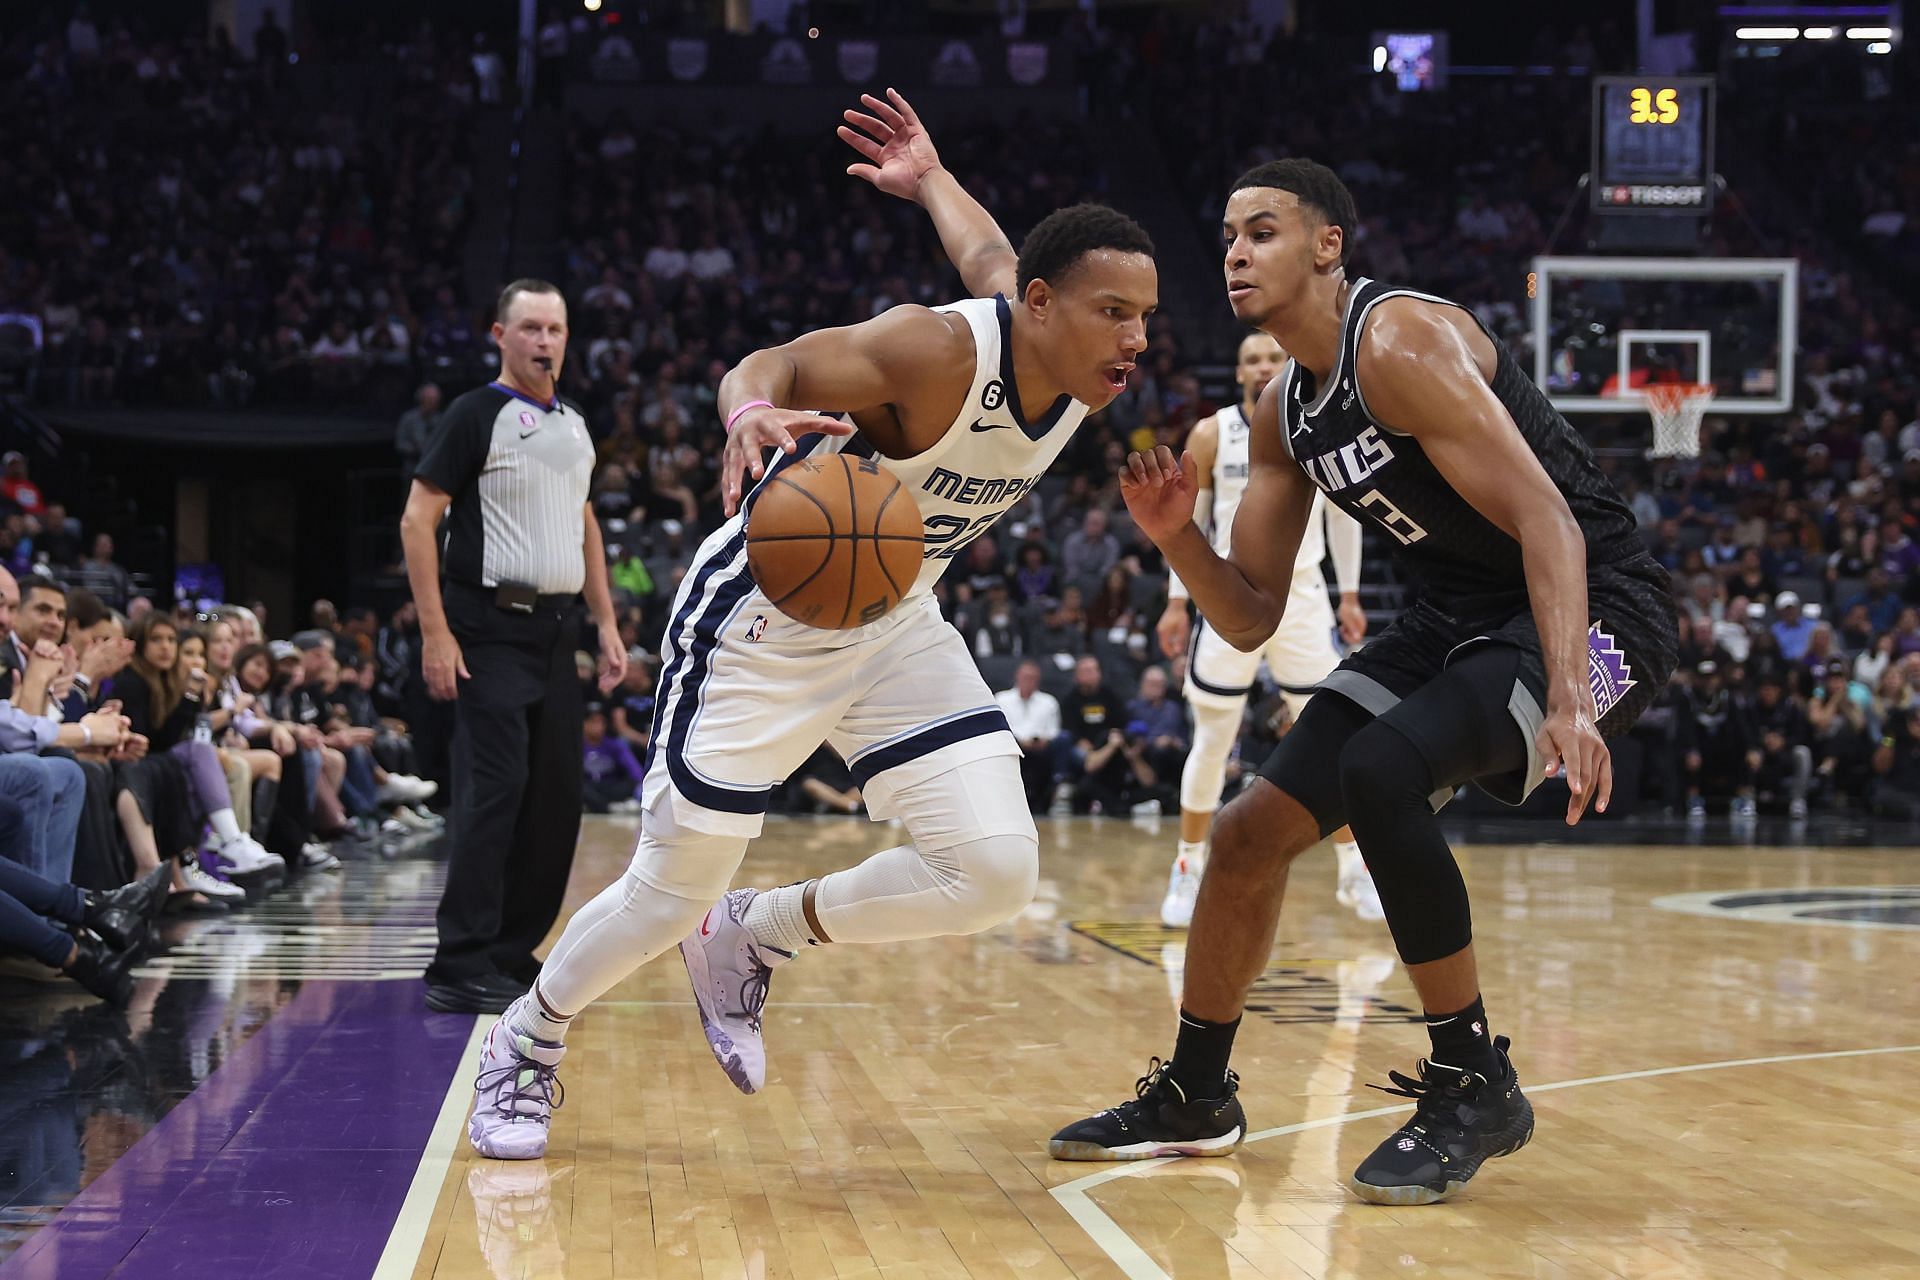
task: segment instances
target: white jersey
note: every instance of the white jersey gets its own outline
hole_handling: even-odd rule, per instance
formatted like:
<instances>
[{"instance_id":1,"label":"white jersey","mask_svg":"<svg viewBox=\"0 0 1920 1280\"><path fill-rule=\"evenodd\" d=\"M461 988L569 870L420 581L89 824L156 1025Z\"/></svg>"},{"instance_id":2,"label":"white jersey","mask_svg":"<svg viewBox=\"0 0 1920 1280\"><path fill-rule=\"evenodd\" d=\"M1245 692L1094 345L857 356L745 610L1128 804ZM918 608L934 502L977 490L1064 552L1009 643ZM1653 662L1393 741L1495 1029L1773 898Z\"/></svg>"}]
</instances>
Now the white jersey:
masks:
<instances>
[{"instance_id":1,"label":"white jersey","mask_svg":"<svg viewBox=\"0 0 1920 1280\"><path fill-rule=\"evenodd\" d=\"M1211 482L1210 535L1214 550L1223 557L1229 553L1233 521L1247 485L1250 466L1250 426L1242 406L1237 404L1220 409L1216 414L1217 438ZM1319 573L1326 554L1325 531L1328 507L1323 493L1316 487L1312 507L1295 563L1295 575L1305 572Z\"/></svg>"},{"instance_id":2,"label":"white jersey","mask_svg":"<svg viewBox=\"0 0 1920 1280\"><path fill-rule=\"evenodd\" d=\"M768 470L769 477L793 460L841 452L874 457L912 492L924 523L925 547L922 571L902 601L930 594L952 557L986 531L1033 489L1089 412L1089 406L1062 394L1038 422L1026 423L1013 388L1010 305L1004 297L965 300L933 309L965 317L974 336L975 366L971 388L954 422L932 447L906 460L878 455L861 436L802 436L797 452Z\"/></svg>"}]
</instances>

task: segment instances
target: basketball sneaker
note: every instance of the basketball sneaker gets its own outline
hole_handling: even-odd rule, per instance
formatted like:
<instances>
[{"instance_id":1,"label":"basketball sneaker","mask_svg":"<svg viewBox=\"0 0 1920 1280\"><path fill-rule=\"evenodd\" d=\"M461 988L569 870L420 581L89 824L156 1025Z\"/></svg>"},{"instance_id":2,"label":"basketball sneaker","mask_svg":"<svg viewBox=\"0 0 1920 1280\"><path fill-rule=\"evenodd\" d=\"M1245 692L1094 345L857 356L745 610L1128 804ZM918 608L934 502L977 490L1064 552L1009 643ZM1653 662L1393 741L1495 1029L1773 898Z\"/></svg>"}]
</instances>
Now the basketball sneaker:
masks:
<instances>
[{"instance_id":1,"label":"basketball sneaker","mask_svg":"<svg viewBox=\"0 0 1920 1280\"><path fill-rule=\"evenodd\" d=\"M552 1110L563 1102L564 1092L557 1077L557 1066L565 1051L565 1045L540 1041L511 1027L511 1009L491 1027L483 1044L476 1081L476 1097L469 1125L469 1138L477 1153L493 1159L526 1160L541 1158L546 1152Z\"/></svg>"},{"instance_id":2,"label":"basketball sneaker","mask_svg":"<svg viewBox=\"0 0 1920 1280\"><path fill-rule=\"evenodd\" d=\"M1341 876L1337 884L1336 901L1342 906L1354 911L1360 919L1367 921L1384 921L1384 911L1375 885L1368 871L1363 866L1355 872Z\"/></svg>"},{"instance_id":3,"label":"basketball sneaker","mask_svg":"<svg viewBox=\"0 0 1920 1280\"><path fill-rule=\"evenodd\" d=\"M1185 856L1177 856L1170 871L1167 890L1160 908L1160 917L1163 925L1169 928L1187 928L1191 924L1201 877L1199 869Z\"/></svg>"},{"instance_id":4,"label":"basketball sneaker","mask_svg":"<svg viewBox=\"0 0 1920 1280\"><path fill-rule=\"evenodd\" d=\"M1049 1154L1054 1159L1082 1161L1132 1161L1168 1156L1222 1156L1234 1153L1246 1136L1246 1119L1237 1098L1238 1076L1229 1070L1223 1097L1191 1100L1169 1074L1170 1064L1153 1058L1148 1073L1136 1082L1136 1098L1061 1129L1049 1142Z\"/></svg>"},{"instance_id":5,"label":"basketball sneaker","mask_svg":"<svg viewBox=\"0 0 1920 1280\"><path fill-rule=\"evenodd\" d=\"M742 888L729 891L704 917L698 929L680 944L679 948L690 979L708 1043L718 1063L737 1088L748 1095L759 1091L765 1084L766 1060L761 1014L768 994L772 967L792 958L790 953L760 944L744 924L747 908L759 890Z\"/></svg>"},{"instance_id":6,"label":"basketball sneaker","mask_svg":"<svg viewBox=\"0 0 1920 1280\"><path fill-rule=\"evenodd\" d=\"M1493 1041L1501 1067L1498 1079L1423 1059L1417 1064L1418 1079L1389 1071L1393 1086L1368 1086L1416 1101L1415 1115L1368 1156L1349 1179L1349 1189L1364 1202L1407 1207L1442 1202L1458 1192L1488 1159L1512 1154L1529 1142L1534 1130L1534 1111L1518 1086L1517 1075L1508 1055L1509 1039L1502 1035Z\"/></svg>"}]
</instances>

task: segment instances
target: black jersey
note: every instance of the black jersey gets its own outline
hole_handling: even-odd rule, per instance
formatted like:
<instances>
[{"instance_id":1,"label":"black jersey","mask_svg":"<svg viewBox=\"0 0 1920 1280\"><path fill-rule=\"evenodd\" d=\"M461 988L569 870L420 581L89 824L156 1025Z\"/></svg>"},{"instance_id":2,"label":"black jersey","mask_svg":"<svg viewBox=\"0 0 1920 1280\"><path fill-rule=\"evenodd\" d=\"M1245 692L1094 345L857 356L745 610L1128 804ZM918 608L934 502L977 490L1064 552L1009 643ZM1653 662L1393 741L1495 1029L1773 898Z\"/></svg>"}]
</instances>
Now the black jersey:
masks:
<instances>
[{"instance_id":1,"label":"black jersey","mask_svg":"<svg viewBox=\"0 0 1920 1280\"><path fill-rule=\"evenodd\" d=\"M1328 385L1316 389L1313 375L1294 361L1283 371L1282 412L1287 448L1311 480L1345 511L1390 533L1397 542L1396 557L1418 594L1456 616L1509 612L1524 604L1526 589L1520 544L1473 508L1437 469L1417 440L1376 421L1370 414L1357 375L1357 345L1371 309L1382 300L1405 296L1448 305L1460 305L1423 293L1359 277L1350 288L1337 364ZM1523 372L1506 347L1489 332L1498 355L1492 388L1547 474L1563 494L1587 541L1589 572L1647 556L1632 513L1597 466L1590 447Z\"/></svg>"}]
</instances>

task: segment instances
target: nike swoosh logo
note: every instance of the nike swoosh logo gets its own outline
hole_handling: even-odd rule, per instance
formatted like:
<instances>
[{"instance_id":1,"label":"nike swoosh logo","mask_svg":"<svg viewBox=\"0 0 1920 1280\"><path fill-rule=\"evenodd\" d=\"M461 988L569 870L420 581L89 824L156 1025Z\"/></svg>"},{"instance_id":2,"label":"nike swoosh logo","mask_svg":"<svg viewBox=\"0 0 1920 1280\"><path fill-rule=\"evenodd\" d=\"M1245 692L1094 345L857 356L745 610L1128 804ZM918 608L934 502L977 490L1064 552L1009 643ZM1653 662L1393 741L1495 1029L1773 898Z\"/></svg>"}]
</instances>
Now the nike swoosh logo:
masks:
<instances>
[{"instance_id":1,"label":"nike swoosh logo","mask_svg":"<svg viewBox=\"0 0 1920 1280\"><path fill-rule=\"evenodd\" d=\"M710 910L703 918L700 929L700 936L703 938L710 937L712 933L710 925L712 911Z\"/></svg>"},{"instance_id":2,"label":"nike swoosh logo","mask_svg":"<svg viewBox=\"0 0 1920 1280\"><path fill-rule=\"evenodd\" d=\"M531 430L524 431L519 434L519 438L523 440L527 439L539 429L535 428Z\"/></svg>"},{"instance_id":3,"label":"nike swoosh logo","mask_svg":"<svg viewBox=\"0 0 1920 1280\"><path fill-rule=\"evenodd\" d=\"M977 420L970 428L971 432L982 433L1000 429L1009 428L1011 424L1003 423L990 423L983 420Z\"/></svg>"}]
</instances>

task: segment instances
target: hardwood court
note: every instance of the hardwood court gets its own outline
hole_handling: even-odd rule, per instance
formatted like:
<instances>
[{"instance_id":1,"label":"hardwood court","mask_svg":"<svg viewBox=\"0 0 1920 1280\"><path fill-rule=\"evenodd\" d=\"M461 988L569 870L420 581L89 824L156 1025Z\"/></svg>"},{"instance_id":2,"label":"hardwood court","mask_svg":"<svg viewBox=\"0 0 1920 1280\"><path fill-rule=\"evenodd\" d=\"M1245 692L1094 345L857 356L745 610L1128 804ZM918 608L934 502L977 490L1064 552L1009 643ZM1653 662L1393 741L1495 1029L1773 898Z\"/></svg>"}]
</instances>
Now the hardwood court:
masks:
<instances>
[{"instance_id":1,"label":"hardwood court","mask_svg":"<svg viewBox=\"0 0 1920 1280\"><path fill-rule=\"evenodd\" d=\"M1464 851L1489 1006L1538 1111L1535 1143L1486 1169L1453 1204L1407 1210L1360 1205L1341 1189L1347 1172L1405 1113L1398 1101L1362 1087L1412 1063L1426 1042L1382 926L1366 926L1333 905L1330 852L1303 859L1273 963L1240 1034L1235 1058L1255 1139L1233 1158L1118 1166L1052 1163L1043 1142L1062 1123L1122 1099L1151 1056L1169 1050L1182 937L1153 925L1173 836L1121 822L1044 821L1040 897L1022 919L976 938L811 954L777 974L766 1011L770 1086L755 1098L738 1096L708 1057L676 954L643 969L577 1024L549 1157L530 1166L475 1159L463 1138L465 1094L444 1115L439 1137L459 1137L443 1179L430 1158L415 1213L429 1204L415 1277L1273 1276L1875 1277L1920 1274L1920 983L1920 865L1911 851L1482 846ZM867 823L771 823L745 873L766 884L833 867L888 838ZM631 827L590 822L573 894L582 899L625 865Z\"/></svg>"}]
</instances>

